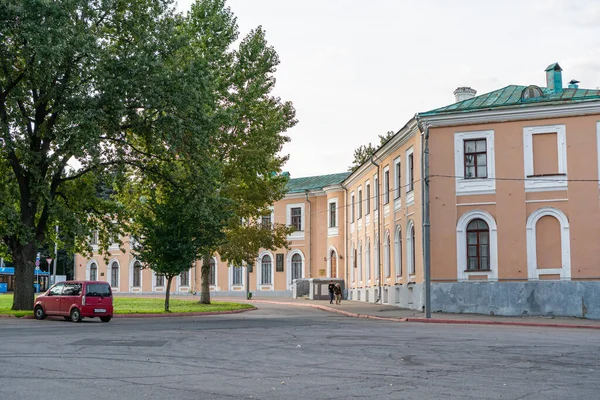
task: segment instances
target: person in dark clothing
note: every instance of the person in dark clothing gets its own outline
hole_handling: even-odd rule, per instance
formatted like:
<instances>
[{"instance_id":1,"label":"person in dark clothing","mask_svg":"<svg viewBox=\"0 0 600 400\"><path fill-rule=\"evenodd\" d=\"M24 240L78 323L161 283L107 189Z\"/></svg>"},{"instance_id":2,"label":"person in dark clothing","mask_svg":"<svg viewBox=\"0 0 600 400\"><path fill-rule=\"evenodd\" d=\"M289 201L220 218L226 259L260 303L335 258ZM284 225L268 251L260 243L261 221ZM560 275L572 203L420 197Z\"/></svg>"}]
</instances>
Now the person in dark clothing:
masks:
<instances>
[{"instance_id":1,"label":"person in dark clothing","mask_svg":"<svg viewBox=\"0 0 600 400\"><path fill-rule=\"evenodd\" d=\"M334 293L335 283L334 285L333 281L330 281L328 288L330 300L330 304L333 304L334 297Z\"/></svg>"},{"instance_id":2,"label":"person in dark clothing","mask_svg":"<svg viewBox=\"0 0 600 400\"><path fill-rule=\"evenodd\" d=\"M339 283L336 283L334 287L335 303L336 305L340 305L341 303L341 298L342 296L341 291L341 287Z\"/></svg>"}]
</instances>

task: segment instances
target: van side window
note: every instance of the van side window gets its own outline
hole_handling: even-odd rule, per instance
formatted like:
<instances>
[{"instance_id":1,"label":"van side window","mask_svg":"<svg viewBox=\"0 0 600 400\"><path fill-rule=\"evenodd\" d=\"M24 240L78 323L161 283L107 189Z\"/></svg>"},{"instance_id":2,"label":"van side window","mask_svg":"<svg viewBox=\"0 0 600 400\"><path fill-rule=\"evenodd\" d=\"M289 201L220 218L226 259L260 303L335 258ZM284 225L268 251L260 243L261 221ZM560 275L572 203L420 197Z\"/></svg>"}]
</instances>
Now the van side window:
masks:
<instances>
[{"instance_id":1,"label":"van side window","mask_svg":"<svg viewBox=\"0 0 600 400\"><path fill-rule=\"evenodd\" d=\"M76 296L80 295L81 291L81 284L66 284L63 291L63 295L68 296Z\"/></svg>"},{"instance_id":2,"label":"van side window","mask_svg":"<svg viewBox=\"0 0 600 400\"><path fill-rule=\"evenodd\" d=\"M62 294L63 289L64 285L63 283L60 283L50 288L49 293L50 296L58 296Z\"/></svg>"}]
</instances>

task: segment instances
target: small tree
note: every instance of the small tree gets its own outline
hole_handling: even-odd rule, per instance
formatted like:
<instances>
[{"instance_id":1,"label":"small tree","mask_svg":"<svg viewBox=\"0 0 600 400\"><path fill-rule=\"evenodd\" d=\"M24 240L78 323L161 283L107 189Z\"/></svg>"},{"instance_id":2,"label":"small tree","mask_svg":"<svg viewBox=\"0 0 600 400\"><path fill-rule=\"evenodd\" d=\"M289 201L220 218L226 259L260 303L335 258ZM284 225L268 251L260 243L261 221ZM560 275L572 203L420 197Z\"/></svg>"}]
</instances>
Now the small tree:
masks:
<instances>
[{"instance_id":1,"label":"small tree","mask_svg":"<svg viewBox=\"0 0 600 400\"><path fill-rule=\"evenodd\" d=\"M395 135L395 131L389 131L384 135L379 135L380 142L378 147L376 147L369 143L366 145L362 145L355 149L353 154L354 158L352 165L347 170L352 172L359 168L363 163L367 162L379 147L385 143Z\"/></svg>"}]
</instances>

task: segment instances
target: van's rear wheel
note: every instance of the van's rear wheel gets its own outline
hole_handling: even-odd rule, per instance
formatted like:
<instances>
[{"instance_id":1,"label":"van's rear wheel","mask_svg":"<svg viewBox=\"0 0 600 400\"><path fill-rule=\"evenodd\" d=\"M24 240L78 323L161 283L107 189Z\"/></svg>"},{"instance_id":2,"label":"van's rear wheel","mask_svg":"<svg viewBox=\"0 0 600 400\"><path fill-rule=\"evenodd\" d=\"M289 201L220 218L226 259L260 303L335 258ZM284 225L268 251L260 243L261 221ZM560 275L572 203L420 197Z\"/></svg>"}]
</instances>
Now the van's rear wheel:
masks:
<instances>
[{"instance_id":1,"label":"van's rear wheel","mask_svg":"<svg viewBox=\"0 0 600 400\"><path fill-rule=\"evenodd\" d=\"M80 312L80 310L76 308L73 308L71 311L70 315L72 323L73 322L80 322L82 319Z\"/></svg>"},{"instance_id":2,"label":"van's rear wheel","mask_svg":"<svg viewBox=\"0 0 600 400\"><path fill-rule=\"evenodd\" d=\"M111 318L110 316L102 316L104 317L100 317L100 320L103 322L110 322Z\"/></svg>"},{"instance_id":3,"label":"van's rear wheel","mask_svg":"<svg viewBox=\"0 0 600 400\"><path fill-rule=\"evenodd\" d=\"M39 305L35 307L34 311L34 315L37 320L42 320L46 318L46 315L42 307L42 306Z\"/></svg>"}]
</instances>

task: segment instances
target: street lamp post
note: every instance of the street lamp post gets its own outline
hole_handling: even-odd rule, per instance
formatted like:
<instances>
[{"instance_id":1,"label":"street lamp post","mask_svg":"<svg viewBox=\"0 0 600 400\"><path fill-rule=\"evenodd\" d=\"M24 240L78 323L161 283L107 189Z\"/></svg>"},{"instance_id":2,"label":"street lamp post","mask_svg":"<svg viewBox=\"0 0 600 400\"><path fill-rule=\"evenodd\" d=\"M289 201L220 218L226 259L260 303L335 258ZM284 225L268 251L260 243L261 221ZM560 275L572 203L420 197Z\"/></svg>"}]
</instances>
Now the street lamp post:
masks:
<instances>
[{"instance_id":1,"label":"street lamp post","mask_svg":"<svg viewBox=\"0 0 600 400\"><path fill-rule=\"evenodd\" d=\"M53 280L51 283L51 278L50 267L53 260L51 257L47 257L46 260L46 261L48 265L48 289L50 285L51 284L55 282Z\"/></svg>"}]
</instances>

